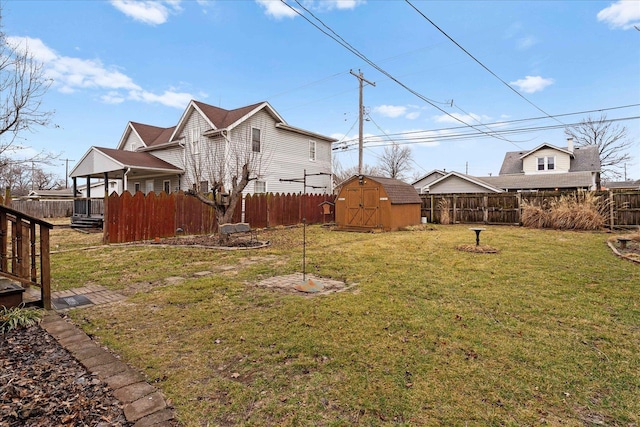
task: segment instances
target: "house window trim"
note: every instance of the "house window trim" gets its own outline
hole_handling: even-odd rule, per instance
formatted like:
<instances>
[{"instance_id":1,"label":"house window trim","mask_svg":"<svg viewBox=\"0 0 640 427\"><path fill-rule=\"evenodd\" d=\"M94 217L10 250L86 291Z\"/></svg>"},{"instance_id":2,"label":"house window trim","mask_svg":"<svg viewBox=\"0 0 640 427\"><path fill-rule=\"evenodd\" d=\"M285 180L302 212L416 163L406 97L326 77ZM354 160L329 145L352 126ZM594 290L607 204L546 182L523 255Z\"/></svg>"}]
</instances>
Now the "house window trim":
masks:
<instances>
[{"instance_id":1,"label":"house window trim","mask_svg":"<svg viewBox=\"0 0 640 427\"><path fill-rule=\"evenodd\" d=\"M167 195L171 193L171 181L169 180L163 180L163 190Z\"/></svg>"},{"instance_id":2,"label":"house window trim","mask_svg":"<svg viewBox=\"0 0 640 427\"><path fill-rule=\"evenodd\" d=\"M191 142L192 154L196 155L201 153L200 152L200 130L196 128L197 129L191 129Z\"/></svg>"},{"instance_id":3,"label":"house window trim","mask_svg":"<svg viewBox=\"0 0 640 427\"><path fill-rule=\"evenodd\" d=\"M254 194L266 194L267 192L267 182L264 180L257 180L255 181L254 182ZM258 192L257 187L259 183L261 183L265 186L264 187L263 191L259 191Z\"/></svg>"},{"instance_id":4,"label":"house window trim","mask_svg":"<svg viewBox=\"0 0 640 427\"><path fill-rule=\"evenodd\" d=\"M544 156L542 157L536 157L536 170L539 172L551 171L555 171L557 163L556 160L556 156ZM548 167L551 165L553 167Z\"/></svg>"},{"instance_id":5,"label":"house window trim","mask_svg":"<svg viewBox=\"0 0 640 427\"><path fill-rule=\"evenodd\" d=\"M313 140L309 140L309 160L313 162L317 161L317 145L316 141Z\"/></svg>"},{"instance_id":6,"label":"house window trim","mask_svg":"<svg viewBox=\"0 0 640 427\"><path fill-rule=\"evenodd\" d=\"M137 192L141 191L141 182L134 182L134 195L138 193Z\"/></svg>"},{"instance_id":7,"label":"house window trim","mask_svg":"<svg viewBox=\"0 0 640 427\"><path fill-rule=\"evenodd\" d=\"M251 130L251 138L252 152L256 153L260 153L262 150L262 133L260 128L252 127ZM256 141L254 137L254 131L258 131L258 140ZM256 142L257 144L257 151L256 148Z\"/></svg>"}]
</instances>

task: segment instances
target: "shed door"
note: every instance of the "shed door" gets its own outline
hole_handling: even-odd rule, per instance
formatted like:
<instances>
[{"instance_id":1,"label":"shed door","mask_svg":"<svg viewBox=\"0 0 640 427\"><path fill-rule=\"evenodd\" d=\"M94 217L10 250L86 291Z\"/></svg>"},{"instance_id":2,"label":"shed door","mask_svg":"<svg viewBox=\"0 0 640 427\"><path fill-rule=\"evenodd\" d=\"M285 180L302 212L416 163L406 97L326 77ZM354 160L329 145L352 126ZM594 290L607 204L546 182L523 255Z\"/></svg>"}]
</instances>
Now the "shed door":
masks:
<instances>
[{"instance_id":1,"label":"shed door","mask_svg":"<svg viewBox=\"0 0 640 427\"><path fill-rule=\"evenodd\" d=\"M372 188L368 187L347 188L346 201L346 216L346 225L356 227L376 227L379 225L378 216L379 190L376 186Z\"/></svg>"}]
</instances>

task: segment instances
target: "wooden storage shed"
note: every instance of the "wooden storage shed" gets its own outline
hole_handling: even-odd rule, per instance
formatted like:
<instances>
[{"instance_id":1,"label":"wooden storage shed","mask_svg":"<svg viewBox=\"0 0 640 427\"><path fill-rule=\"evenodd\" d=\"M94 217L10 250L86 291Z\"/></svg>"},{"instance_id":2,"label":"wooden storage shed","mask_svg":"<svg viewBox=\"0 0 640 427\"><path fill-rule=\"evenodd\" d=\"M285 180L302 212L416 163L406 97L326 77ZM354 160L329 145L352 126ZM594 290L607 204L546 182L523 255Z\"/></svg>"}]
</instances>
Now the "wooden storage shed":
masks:
<instances>
[{"instance_id":1,"label":"wooden storage shed","mask_svg":"<svg viewBox=\"0 0 640 427\"><path fill-rule=\"evenodd\" d=\"M335 204L335 216L338 229L349 229L366 231L373 230L393 231L408 226L420 224L421 216L421 199L414 187L397 179L359 175L351 177L343 183Z\"/></svg>"}]
</instances>

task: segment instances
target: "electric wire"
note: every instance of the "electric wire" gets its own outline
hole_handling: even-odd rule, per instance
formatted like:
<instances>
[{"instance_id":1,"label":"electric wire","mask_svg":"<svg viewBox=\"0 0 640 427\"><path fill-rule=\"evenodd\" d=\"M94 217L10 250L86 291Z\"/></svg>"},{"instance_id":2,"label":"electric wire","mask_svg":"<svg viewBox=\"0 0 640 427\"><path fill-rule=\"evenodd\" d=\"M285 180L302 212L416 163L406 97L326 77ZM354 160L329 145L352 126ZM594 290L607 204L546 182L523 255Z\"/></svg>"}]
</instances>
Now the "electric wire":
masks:
<instances>
[{"instance_id":1,"label":"electric wire","mask_svg":"<svg viewBox=\"0 0 640 427\"><path fill-rule=\"evenodd\" d=\"M436 24L414 5L412 4L410 0L404 0L408 4L419 14L440 32L459 48L472 59L509 89L532 106L550 118L552 118L562 124L563 123L535 104L506 82L463 47Z\"/></svg>"},{"instance_id":2,"label":"electric wire","mask_svg":"<svg viewBox=\"0 0 640 427\"><path fill-rule=\"evenodd\" d=\"M494 136L489 133L483 131L475 126L464 121L444 110L433 101L403 83L371 60L347 42L308 9L297 0L294 0L297 4L323 26L328 30L323 29L317 24L308 18L297 9L288 4L283 0L280 1L320 31L357 56L378 71L417 97L456 121L466 126L474 129L491 137L513 143L502 136Z\"/></svg>"}]
</instances>

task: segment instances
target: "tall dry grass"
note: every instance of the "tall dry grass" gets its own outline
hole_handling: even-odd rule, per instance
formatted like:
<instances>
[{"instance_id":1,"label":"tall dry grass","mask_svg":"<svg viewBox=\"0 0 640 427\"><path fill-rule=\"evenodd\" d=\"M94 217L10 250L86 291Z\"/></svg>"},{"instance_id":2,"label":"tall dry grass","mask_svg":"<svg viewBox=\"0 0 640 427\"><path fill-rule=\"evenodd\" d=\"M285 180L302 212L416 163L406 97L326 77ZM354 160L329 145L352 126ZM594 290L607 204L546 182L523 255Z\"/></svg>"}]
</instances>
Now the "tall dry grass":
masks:
<instances>
[{"instance_id":1,"label":"tall dry grass","mask_svg":"<svg viewBox=\"0 0 640 427\"><path fill-rule=\"evenodd\" d=\"M438 203L438 208L440 211L440 223L446 225L451 223L450 212L450 202L446 199L442 198Z\"/></svg>"},{"instance_id":2,"label":"tall dry grass","mask_svg":"<svg viewBox=\"0 0 640 427\"><path fill-rule=\"evenodd\" d=\"M534 228L550 228L564 230L597 230L603 227L605 222L605 218L602 212L606 207L606 203L601 202L600 197L590 192L580 191L569 195L563 195L558 199L554 199L544 202L542 206L535 205L528 202L524 202L522 214L522 222L524 226Z\"/></svg>"}]
</instances>

